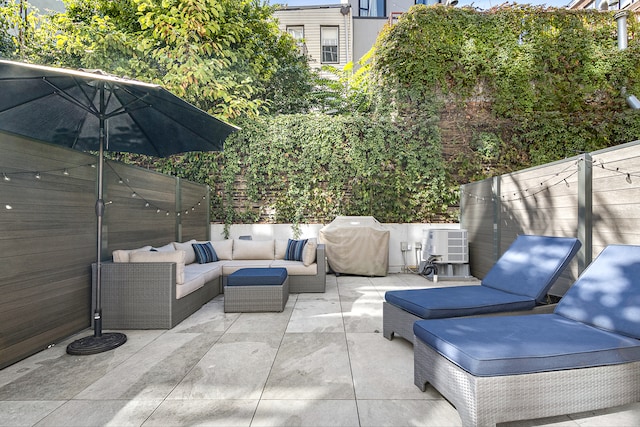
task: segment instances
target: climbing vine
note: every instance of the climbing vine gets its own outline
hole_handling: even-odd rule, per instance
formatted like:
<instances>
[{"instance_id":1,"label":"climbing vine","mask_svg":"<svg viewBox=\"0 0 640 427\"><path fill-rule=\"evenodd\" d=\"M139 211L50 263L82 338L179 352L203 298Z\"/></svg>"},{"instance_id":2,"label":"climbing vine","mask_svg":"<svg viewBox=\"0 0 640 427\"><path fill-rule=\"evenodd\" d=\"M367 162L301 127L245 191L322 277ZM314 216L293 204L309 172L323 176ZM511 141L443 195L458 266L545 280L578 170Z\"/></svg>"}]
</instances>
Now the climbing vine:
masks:
<instances>
[{"instance_id":1,"label":"climbing vine","mask_svg":"<svg viewBox=\"0 0 640 427\"><path fill-rule=\"evenodd\" d=\"M411 111L438 100L442 101L440 127L444 146L456 146L450 152L449 179L460 182L485 177L574 155L578 152L608 147L640 138L640 111L628 109L622 91L640 95L640 44L638 38L640 27L636 14L628 17L629 48L618 50L616 24L610 12L558 10L515 5L497 8L481 13L469 8L414 7L393 26L387 27L378 39L373 67L386 109L389 104Z\"/></svg>"}]
</instances>

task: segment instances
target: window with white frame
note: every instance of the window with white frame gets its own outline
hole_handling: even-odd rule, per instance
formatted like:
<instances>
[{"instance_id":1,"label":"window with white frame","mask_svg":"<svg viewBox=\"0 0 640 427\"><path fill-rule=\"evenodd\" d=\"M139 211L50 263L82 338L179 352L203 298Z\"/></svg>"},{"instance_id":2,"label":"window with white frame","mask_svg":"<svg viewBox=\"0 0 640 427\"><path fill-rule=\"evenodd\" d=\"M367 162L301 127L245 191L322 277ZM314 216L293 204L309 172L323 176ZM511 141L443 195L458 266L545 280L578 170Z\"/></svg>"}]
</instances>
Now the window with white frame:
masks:
<instances>
[{"instance_id":1,"label":"window with white frame","mask_svg":"<svg viewBox=\"0 0 640 427\"><path fill-rule=\"evenodd\" d=\"M287 33L292 36L297 43L302 43L304 40L304 26L300 25L295 25L297 26L287 26L286 29Z\"/></svg>"},{"instance_id":2,"label":"window with white frame","mask_svg":"<svg viewBox=\"0 0 640 427\"><path fill-rule=\"evenodd\" d=\"M322 63L339 63L338 41L339 35L339 27L320 27L321 45L321 51Z\"/></svg>"}]
</instances>

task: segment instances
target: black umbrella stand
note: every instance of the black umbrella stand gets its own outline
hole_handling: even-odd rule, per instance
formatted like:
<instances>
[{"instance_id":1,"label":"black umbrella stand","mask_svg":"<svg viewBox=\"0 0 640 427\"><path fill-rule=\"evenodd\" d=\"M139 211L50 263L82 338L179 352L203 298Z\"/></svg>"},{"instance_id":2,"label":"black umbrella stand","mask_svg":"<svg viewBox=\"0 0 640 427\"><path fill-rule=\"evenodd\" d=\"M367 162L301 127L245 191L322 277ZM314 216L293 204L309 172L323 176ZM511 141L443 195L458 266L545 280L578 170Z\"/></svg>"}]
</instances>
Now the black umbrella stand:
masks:
<instances>
[{"instance_id":1,"label":"black umbrella stand","mask_svg":"<svg viewBox=\"0 0 640 427\"><path fill-rule=\"evenodd\" d=\"M100 89L100 114L99 116L100 124L98 166L98 197L96 201L95 209L97 218L97 250L95 300L95 309L93 317L94 327L94 335L81 338L69 344L66 350L69 355L90 355L100 353L114 349L124 344L128 340L125 334L115 332L102 334L101 284L102 235L102 225L105 206L103 198L103 178L104 156L105 124L105 113L106 109L104 95L104 82Z\"/></svg>"}]
</instances>

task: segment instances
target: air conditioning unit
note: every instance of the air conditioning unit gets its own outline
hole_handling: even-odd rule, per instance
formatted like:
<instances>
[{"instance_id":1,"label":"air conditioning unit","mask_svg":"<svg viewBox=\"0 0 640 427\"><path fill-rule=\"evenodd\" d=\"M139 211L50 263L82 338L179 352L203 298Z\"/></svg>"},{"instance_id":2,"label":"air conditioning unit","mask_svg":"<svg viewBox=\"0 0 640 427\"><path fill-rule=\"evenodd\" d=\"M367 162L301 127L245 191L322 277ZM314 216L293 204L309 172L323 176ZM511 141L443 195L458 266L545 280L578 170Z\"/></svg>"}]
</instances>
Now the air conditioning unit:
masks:
<instances>
[{"instance_id":1,"label":"air conditioning unit","mask_svg":"<svg viewBox=\"0 0 640 427\"><path fill-rule=\"evenodd\" d=\"M469 263L467 230L461 229L431 229L425 230L426 234L423 244L422 257L424 261L431 259L433 263L454 264L464 264Z\"/></svg>"}]
</instances>

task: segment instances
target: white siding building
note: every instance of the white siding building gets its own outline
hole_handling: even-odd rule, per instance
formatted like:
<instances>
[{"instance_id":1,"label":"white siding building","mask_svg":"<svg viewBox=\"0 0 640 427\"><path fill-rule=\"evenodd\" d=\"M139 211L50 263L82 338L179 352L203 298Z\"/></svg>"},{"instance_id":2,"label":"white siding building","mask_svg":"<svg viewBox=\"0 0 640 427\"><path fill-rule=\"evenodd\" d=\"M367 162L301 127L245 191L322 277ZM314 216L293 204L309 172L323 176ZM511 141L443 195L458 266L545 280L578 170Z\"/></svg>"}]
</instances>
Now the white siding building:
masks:
<instances>
[{"instance_id":1,"label":"white siding building","mask_svg":"<svg viewBox=\"0 0 640 427\"><path fill-rule=\"evenodd\" d=\"M439 4L441 0L341 0L343 2L330 5L304 6L289 6L283 5L273 14L278 20L280 29L290 34L299 41L301 49L308 55L310 67L319 68L326 64L341 68L350 61L356 62L370 50L383 26L408 10L412 6L416 4Z\"/></svg>"}]
</instances>

